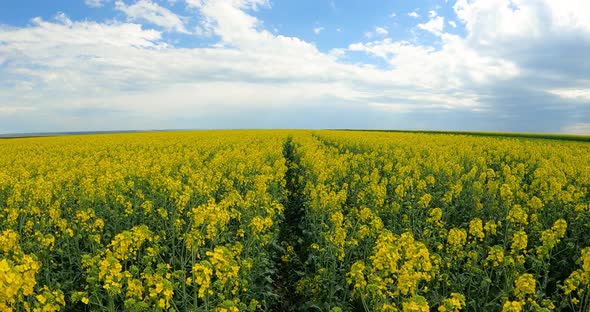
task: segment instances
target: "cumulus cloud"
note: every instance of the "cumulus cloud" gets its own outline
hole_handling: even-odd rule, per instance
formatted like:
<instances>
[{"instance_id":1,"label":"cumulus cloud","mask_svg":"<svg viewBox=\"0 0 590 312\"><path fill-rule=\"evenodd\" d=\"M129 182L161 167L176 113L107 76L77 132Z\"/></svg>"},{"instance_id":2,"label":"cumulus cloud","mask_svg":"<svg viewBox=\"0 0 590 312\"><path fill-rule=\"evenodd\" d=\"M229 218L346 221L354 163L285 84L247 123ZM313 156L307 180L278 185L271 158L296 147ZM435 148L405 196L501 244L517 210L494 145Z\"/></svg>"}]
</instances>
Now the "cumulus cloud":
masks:
<instances>
[{"instance_id":1,"label":"cumulus cloud","mask_svg":"<svg viewBox=\"0 0 590 312\"><path fill-rule=\"evenodd\" d=\"M321 27L317 26L319 27L314 27L313 30L314 34L319 35L324 29L324 27Z\"/></svg>"},{"instance_id":2,"label":"cumulus cloud","mask_svg":"<svg viewBox=\"0 0 590 312\"><path fill-rule=\"evenodd\" d=\"M416 45L406 41L393 41L389 38L382 40L365 43L356 43L349 46L349 51L362 51L382 58L387 61L396 72L403 73L407 79L417 84L430 88L437 88L441 90L449 88L462 88L475 83L483 84L500 79L508 79L518 74L518 68L507 60L480 56L477 52L472 50L456 35L444 34L442 38L442 48L438 50L432 47Z\"/></svg>"},{"instance_id":3,"label":"cumulus cloud","mask_svg":"<svg viewBox=\"0 0 590 312\"><path fill-rule=\"evenodd\" d=\"M110 0L84 0L85 4L90 7L94 8L98 8L103 6L105 3L109 1Z\"/></svg>"},{"instance_id":4,"label":"cumulus cloud","mask_svg":"<svg viewBox=\"0 0 590 312\"><path fill-rule=\"evenodd\" d=\"M417 27L421 29L429 32L433 34L438 36L442 34L444 27L444 18L435 14L428 22L422 24L418 24Z\"/></svg>"},{"instance_id":5,"label":"cumulus cloud","mask_svg":"<svg viewBox=\"0 0 590 312\"><path fill-rule=\"evenodd\" d=\"M588 19L584 19L583 1L574 0L561 2L543 1L459 1L454 7L460 22L466 26L467 34L464 38L444 33L444 20L436 21L437 17L417 26L438 35L442 44L437 48L418 45L411 42L398 42L387 40L359 43L348 47L353 51L361 51L384 58L394 70L410 73L408 78L424 85L437 87L438 92L446 94L453 90L462 90L464 94L475 95L476 111L485 112L488 122L493 120L496 128L515 131L564 131L564 124L584 124L590 122L590 71L583 52L590 50L590 38L588 34Z\"/></svg>"},{"instance_id":6,"label":"cumulus cloud","mask_svg":"<svg viewBox=\"0 0 590 312\"><path fill-rule=\"evenodd\" d=\"M382 27L376 27L375 29L375 33L380 34L378 35L383 35L383 36L388 34L388 33L387 29L386 29Z\"/></svg>"},{"instance_id":7,"label":"cumulus cloud","mask_svg":"<svg viewBox=\"0 0 590 312\"><path fill-rule=\"evenodd\" d=\"M409 12L407 15L411 17L416 18L420 17L420 15L416 12L418 11L411 11L413 12Z\"/></svg>"},{"instance_id":8,"label":"cumulus cloud","mask_svg":"<svg viewBox=\"0 0 590 312\"><path fill-rule=\"evenodd\" d=\"M169 10L149 0L140 0L131 5L127 5L122 1L116 1L115 5L117 10L124 12L130 21L143 20L163 28L167 31L174 31L182 33L188 33L181 18Z\"/></svg>"},{"instance_id":9,"label":"cumulus cloud","mask_svg":"<svg viewBox=\"0 0 590 312\"><path fill-rule=\"evenodd\" d=\"M59 21L51 22L35 19L32 27L0 29L0 55L5 55L10 64L3 73L3 83L10 85L22 80L32 81L37 92L30 98L21 98L20 102L47 110L63 109L72 110L82 107L105 110L115 109L127 112L170 112L177 115L206 111L223 103L240 107L256 105L280 105L289 102L294 104L303 99L318 100L336 98L343 100L360 98L363 93L350 87L353 82L344 78L354 76L361 70L357 66L338 64L334 56L321 53L312 45L294 37L277 36L265 30L256 30L258 21L228 1L222 5L214 1L203 4L203 12L211 21L213 31L227 47L188 49L177 49L161 42L162 35L159 31L144 29L139 24L82 22L64 23ZM2 98L18 97L17 91Z\"/></svg>"},{"instance_id":10,"label":"cumulus cloud","mask_svg":"<svg viewBox=\"0 0 590 312\"><path fill-rule=\"evenodd\" d=\"M303 39L271 33L251 11L271 8L266 0L186 0L187 12L196 16L200 34L210 36L211 46L195 48L178 48L166 42L166 31L182 31L186 26L181 19L167 18L154 2L143 0L132 4L117 4L130 18L124 22L72 21L62 13L50 22L37 17L26 27L0 27L0 131L8 132L15 127L37 130L39 120L52 120L44 129L73 130L81 127L144 128L198 127L204 125L223 127L258 125L332 127L335 118L341 127L424 128L535 131L577 131L590 122L590 102L587 98L590 76L585 54L590 48L590 26L581 9L582 1L565 1L567 5L549 1L521 0L516 7L507 0L456 1L455 9L459 22L465 26L466 36L445 33L443 17L434 16L417 28L436 33L438 44L433 46L414 41L400 41L376 36L377 28L372 31L375 37L324 53ZM345 61L348 54L361 52L382 59L387 67ZM280 119L280 115L297 116L297 112L306 112L310 122L299 122ZM156 31L136 23L144 21L159 26ZM134 13L130 11L134 6L143 7ZM217 125L205 120L219 120L223 116ZM159 17L150 21L146 16Z\"/></svg>"},{"instance_id":11,"label":"cumulus cloud","mask_svg":"<svg viewBox=\"0 0 590 312\"><path fill-rule=\"evenodd\" d=\"M543 124L543 131L563 131L568 125L590 123L590 100L587 95L590 88L590 64L587 60L586 51L590 51L590 22L583 8L588 4L582 0L552 1L467 1L459 0L454 7L460 22L464 24L468 34L464 40L467 46L481 55L493 58L508 59L520 69L519 75L503 84L497 82L494 87L479 91L490 94L486 100L493 109L509 123L534 124Z\"/></svg>"},{"instance_id":12,"label":"cumulus cloud","mask_svg":"<svg viewBox=\"0 0 590 312\"><path fill-rule=\"evenodd\" d=\"M584 52L590 47L590 22L584 9L586 1L581 0L551 1L547 0L531 1L472 1L458 0L454 7L459 19L465 26L468 32L466 39L470 46L484 54L511 58L521 66L525 68L546 74L569 76L564 81L575 79L581 74L587 76L584 72L588 73L590 69L590 63L584 61L586 57Z\"/></svg>"},{"instance_id":13,"label":"cumulus cloud","mask_svg":"<svg viewBox=\"0 0 590 312\"><path fill-rule=\"evenodd\" d=\"M374 27L376 28L372 31L365 32L364 36L369 39L374 38L372 37L378 36L382 37L388 35L388 31L386 28L382 27Z\"/></svg>"}]
</instances>

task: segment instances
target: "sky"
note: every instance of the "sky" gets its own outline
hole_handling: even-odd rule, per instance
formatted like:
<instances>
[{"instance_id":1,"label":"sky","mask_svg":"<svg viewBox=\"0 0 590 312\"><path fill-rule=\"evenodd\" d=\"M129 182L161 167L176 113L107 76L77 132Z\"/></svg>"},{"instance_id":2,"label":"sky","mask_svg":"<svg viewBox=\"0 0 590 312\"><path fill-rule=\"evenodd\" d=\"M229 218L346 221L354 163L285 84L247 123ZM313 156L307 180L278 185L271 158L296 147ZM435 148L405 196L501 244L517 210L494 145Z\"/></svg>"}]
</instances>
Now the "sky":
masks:
<instances>
[{"instance_id":1,"label":"sky","mask_svg":"<svg viewBox=\"0 0 590 312\"><path fill-rule=\"evenodd\" d=\"M590 134L590 0L426 0L422 1L382 0L0 0L0 133L166 129L289 128L314 128L464 130Z\"/></svg>"}]
</instances>

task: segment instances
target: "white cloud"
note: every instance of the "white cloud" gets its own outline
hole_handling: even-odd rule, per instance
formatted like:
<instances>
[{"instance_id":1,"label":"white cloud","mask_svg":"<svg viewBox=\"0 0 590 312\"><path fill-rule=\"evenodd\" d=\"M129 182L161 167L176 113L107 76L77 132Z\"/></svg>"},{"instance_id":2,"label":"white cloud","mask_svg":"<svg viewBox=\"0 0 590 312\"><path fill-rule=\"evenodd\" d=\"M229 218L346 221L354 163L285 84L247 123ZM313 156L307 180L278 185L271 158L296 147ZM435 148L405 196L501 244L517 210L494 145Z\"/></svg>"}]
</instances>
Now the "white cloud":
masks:
<instances>
[{"instance_id":1,"label":"white cloud","mask_svg":"<svg viewBox=\"0 0 590 312\"><path fill-rule=\"evenodd\" d=\"M345 55L347 51L346 49L340 48L334 48L329 51L329 55L333 56L337 58L339 58Z\"/></svg>"},{"instance_id":2,"label":"white cloud","mask_svg":"<svg viewBox=\"0 0 590 312\"><path fill-rule=\"evenodd\" d=\"M433 10L430 10L429 13L429 18L432 18L437 16L437 12Z\"/></svg>"},{"instance_id":3,"label":"white cloud","mask_svg":"<svg viewBox=\"0 0 590 312\"><path fill-rule=\"evenodd\" d=\"M568 89L558 89L548 90L549 93L556 95L565 99L570 99L588 101L590 102L590 89L580 89L570 88Z\"/></svg>"},{"instance_id":4,"label":"white cloud","mask_svg":"<svg viewBox=\"0 0 590 312\"><path fill-rule=\"evenodd\" d=\"M324 29L324 27L315 27L314 26L313 31L316 35L319 35Z\"/></svg>"},{"instance_id":5,"label":"white cloud","mask_svg":"<svg viewBox=\"0 0 590 312\"><path fill-rule=\"evenodd\" d=\"M84 0L85 4L90 7L94 8L98 8L103 6L106 2L111 1L109 0Z\"/></svg>"},{"instance_id":6,"label":"white cloud","mask_svg":"<svg viewBox=\"0 0 590 312\"><path fill-rule=\"evenodd\" d=\"M457 26L456 22L454 21L448 21L448 23L451 27L456 28Z\"/></svg>"},{"instance_id":7,"label":"white cloud","mask_svg":"<svg viewBox=\"0 0 590 312\"><path fill-rule=\"evenodd\" d=\"M393 12L388 15L390 16L388 17L393 18L397 16L395 12Z\"/></svg>"},{"instance_id":8,"label":"white cloud","mask_svg":"<svg viewBox=\"0 0 590 312\"><path fill-rule=\"evenodd\" d=\"M519 109L498 100L498 89L507 85L574 102L587 101L583 90L590 90L588 72L583 70L584 46L590 43L590 30L581 14L563 8L547 9L557 4L547 2L545 7L531 0L519 0L519 10L513 10L500 0L458 1L455 7L460 22L465 24L467 35L463 37L444 33L444 20L440 15L417 27L437 34L440 45L435 47L410 41L396 41L379 37L377 28L370 32L376 40L356 43L324 53L314 45L301 39L272 33L249 11L271 6L266 0L185 0L197 16L200 35L212 35L219 41L206 48L179 48L166 44L161 31L147 29L130 21L148 20L138 14L127 22L106 22L74 21L59 13L54 22L35 18L28 27L0 27L0 86L1 110L14 116L22 113L49 116L49 112L102 111L117 111L122 116L140 116L137 124L163 116L172 120L189 116L220 116L237 112L245 116L254 109L271 111L301 105L352 104L370 111L426 114L433 110L472 112L500 112L506 115L518 115ZM557 40L571 37L578 41L565 41L567 49L579 53L580 57L544 58L548 47L560 47ZM390 66L385 68L359 63L351 64L347 53L362 52L382 59ZM561 72L572 58L581 78ZM165 18L161 28L178 31L179 24ZM542 106L536 98L526 111L538 112ZM581 120L577 123L586 123L584 111L576 111ZM541 7L550 11L550 15L537 15ZM75 125L83 124L86 117L77 117ZM515 29L504 26L512 17ZM141 1L126 8L153 2ZM6 129L6 119L0 119L0 124ZM537 37L537 31L544 31L546 36ZM498 30L493 27L497 16ZM522 54L528 57L524 63Z\"/></svg>"},{"instance_id":9,"label":"white cloud","mask_svg":"<svg viewBox=\"0 0 590 312\"><path fill-rule=\"evenodd\" d=\"M270 3L269 0L222 0L218 1L223 3L233 8L241 9L240 10L244 9L257 11L261 7L270 7ZM190 7L201 9L211 4L212 0L184 0Z\"/></svg>"},{"instance_id":10,"label":"white cloud","mask_svg":"<svg viewBox=\"0 0 590 312\"><path fill-rule=\"evenodd\" d=\"M483 1L474 1L458 0L454 7L456 14L467 30L466 43L480 54L498 58L508 58L520 66L531 79L545 79L552 85L552 89L569 88L569 84L579 84L581 80L586 80L585 87L589 88L588 84L590 68L586 53L590 44L590 20L587 15L587 0L577 0L552 1L548 0L529 0L511 1L505 0Z\"/></svg>"},{"instance_id":11,"label":"white cloud","mask_svg":"<svg viewBox=\"0 0 590 312\"><path fill-rule=\"evenodd\" d=\"M261 22L241 9L253 4L216 1L200 3L199 12L210 25L208 30L220 37L220 44L210 48L181 49L163 44L160 31L143 29L140 25L127 23L61 22L48 22L37 18L31 27L8 29L0 28L0 54L11 60L5 72L9 78L4 82L31 81L36 92L28 98L16 91L4 97L19 99L22 106L34 107L39 114L55 111L116 111L123 115L140 114L149 120L148 116L161 116L167 118L181 118L241 110L250 111L257 107L289 107L314 103L356 103L364 108L369 103L390 103L385 98L398 98L400 94L413 101L417 101L420 93L425 99L430 92L427 87L410 81L406 71L387 71L364 65L345 64L338 61L345 51L335 50L328 54L320 52L315 46L297 38L276 35L258 27ZM77 118L64 119L63 123L72 123L72 127L84 124ZM413 106L411 111L423 106L419 103L410 104L404 99L395 102ZM447 105L460 102L452 96Z\"/></svg>"},{"instance_id":12,"label":"white cloud","mask_svg":"<svg viewBox=\"0 0 590 312\"><path fill-rule=\"evenodd\" d=\"M587 14L587 0L566 0L562 1L540 0L535 1L531 0L510 1L506 0L482 1L476 1L458 0L454 6L455 11L460 20L464 23L469 33L469 38L475 42L500 42L506 40L519 40L519 38L537 39L559 34L565 31L569 33L574 32L589 38L590 34L590 20Z\"/></svg>"},{"instance_id":13,"label":"white cloud","mask_svg":"<svg viewBox=\"0 0 590 312\"><path fill-rule=\"evenodd\" d=\"M382 27L376 27L375 29L375 33L383 36L387 35L388 33L387 29L386 29Z\"/></svg>"},{"instance_id":14,"label":"white cloud","mask_svg":"<svg viewBox=\"0 0 590 312\"><path fill-rule=\"evenodd\" d=\"M421 16L415 11L411 11L413 12L409 12L408 15L409 16L415 18L417 18Z\"/></svg>"},{"instance_id":15,"label":"white cloud","mask_svg":"<svg viewBox=\"0 0 590 312\"><path fill-rule=\"evenodd\" d=\"M370 39L376 36L385 36L388 34L388 30L386 28L382 27L374 27L376 28L372 31L365 32L364 35L367 39Z\"/></svg>"},{"instance_id":16,"label":"white cloud","mask_svg":"<svg viewBox=\"0 0 590 312\"><path fill-rule=\"evenodd\" d=\"M427 22L422 24L418 24L417 27L421 29L425 30L439 36L442 34L444 27L444 18L440 16L437 16L432 18Z\"/></svg>"},{"instance_id":17,"label":"white cloud","mask_svg":"<svg viewBox=\"0 0 590 312\"><path fill-rule=\"evenodd\" d=\"M53 53L62 51L77 54L82 54L84 50L68 50L69 47L80 48L87 46L95 46L100 47L104 46L119 47L129 46L140 47L158 47L157 41L161 40L161 33L157 31L142 29L141 25L115 22L103 23L90 22L86 21L73 23L64 15L58 14L57 23L49 22L37 17L32 19L33 26L22 28L0 28L0 40L4 41L1 47L9 50L4 52L11 52L10 46L37 47ZM31 50L26 50L25 55L31 57L35 60L39 58L44 62L51 60L50 56L44 57L44 52ZM58 49L63 45L63 50Z\"/></svg>"},{"instance_id":18,"label":"white cloud","mask_svg":"<svg viewBox=\"0 0 590 312\"><path fill-rule=\"evenodd\" d=\"M6 72L16 80L26 79L35 82L36 98L25 102L35 105L70 105L135 110L142 102L115 104L108 99L128 94L130 89L150 93L149 97L157 98L158 89L166 95L178 92L195 102L195 90L204 105L219 103L243 103L243 94L223 91L219 88L193 87L206 85L202 81L212 82L219 81L228 89L258 90L254 85L271 90L283 89L293 102L302 95L293 95L304 87L312 98L322 98L330 96L346 99L359 93L350 88L351 80L342 78L356 75L359 70L356 66L337 64L335 56L320 53L314 46L297 38L274 35L268 31L256 29L257 20L233 5L219 5L219 0L203 4L203 13L212 20L213 30L228 47L192 49L177 49L160 43L161 33L153 30L145 30L136 24L77 22L70 24L46 22L37 18L33 27L10 29L0 29L0 53L12 61ZM260 92L270 98L262 103L274 103L269 93ZM38 99L44 96L61 101L43 101ZM180 85L192 87L183 92ZM214 103L212 99L224 99ZM57 93L61 96L50 96Z\"/></svg>"},{"instance_id":19,"label":"white cloud","mask_svg":"<svg viewBox=\"0 0 590 312\"><path fill-rule=\"evenodd\" d=\"M348 47L350 51L361 51L385 59L397 73L401 74L407 81L411 81L416 85L428 88L456 89L465 87L474 84L485 84L498 79L502 80L514 77L518 74L518 67L506 60L480 56L476 51L472 50L456 35L444 34L442 38L442 48L438 50L431 47L415 45L406 41L393 41L389 38L379 41L352 44Z\"/></svg>"},{"instance_id":20,"label":"white cloud","mask_svg":"<svg viewBox=\"0 0 590 312\"><path fill-rule=\"evenodd\" d=\"M163 28L167 31L174 31L182 33L188 33L181 18L169 10L149 0L140 0L131 5L127 5L122 1L116 1L116 9L122 11L127 15L128 19L134 21L139 20L143 20Z\"/></svg>"},{"instance_id":21,"label":"white cloud","mask_svg":"<svg viewBox=\"0 0 590 312\"><path fill-rule=\"evenodd\" d=\"M80 95L120 88L119 84L129 78L142 79L150 72L147 59L140 63L136 63L132 56L139 51L155 51L166 48L164 44L157 42L162 38L158 31L141 29L141 25L116 23L104 24L92 22L72 22L66 19L54 24L35 17L32 28L0 29L0 53L12 62L4 68L4 81L8 83L27 82L36 90L35 94L21 98L22 102L31 104L46 89L52 92L61 92Z\"/></svg>"},{"instance_id":22,"label":"white cloud","mask_svg":"<svg viewBox=\"0 0 590 312\"><path fill-rule=\"evenodd\" d=\"M575 123L562 128L561 132L564 133L571 134L586 135L590 135L590 123Z\"/></svg>"},{"instance_id":23,"label":"white cloud","mask_svg":"<svg viewBox=\"0 0 590 312\"><path fill-rule=\"evenodd\" d=\"M68 18L66 14L62 12L59 12L55 17L54 16L55 20L67 26L71 26L72 25L72 21Z\"/></svg>"},{"instance_id":24,"label":"white cloud","mask_svg":"<svg viewBox=\"0 0 590 312\"><path fill-rule=\"evenodd\" d=\"M440 109L449 110L464 108L475 111L480 106L477 95L465 94L440 95L426 94L422 94L410 92L398 91L401 100L395 101L380 102L376 101L367 103L369 106L381 111L407 112L416 111L427 109L440 110ZM408 105L408 101L412 103L418 103L413 105Z\"/></svg>"}]
</instances>

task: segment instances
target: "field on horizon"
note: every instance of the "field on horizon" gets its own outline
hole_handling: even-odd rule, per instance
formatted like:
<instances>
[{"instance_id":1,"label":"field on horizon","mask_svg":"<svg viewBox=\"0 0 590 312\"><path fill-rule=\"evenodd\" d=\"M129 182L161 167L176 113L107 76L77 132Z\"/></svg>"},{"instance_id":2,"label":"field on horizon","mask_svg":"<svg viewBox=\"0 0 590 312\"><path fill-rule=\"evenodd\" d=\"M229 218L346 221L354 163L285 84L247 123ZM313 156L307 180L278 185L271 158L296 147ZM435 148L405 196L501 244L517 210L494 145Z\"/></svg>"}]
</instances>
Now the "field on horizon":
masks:
<instances>
[{"instance_id":1,"label":"field on horizon","mask_svg":"<svg viewBox=\"0 0 590 312\"><path fill-rule=\"evenodd\" d=\"M0 311L425 311L590 311L590 143L569 141L546 135L549 140L484 134L286 130L230 130L127 133L0 140Z\"/></svg>"}]
</instances>

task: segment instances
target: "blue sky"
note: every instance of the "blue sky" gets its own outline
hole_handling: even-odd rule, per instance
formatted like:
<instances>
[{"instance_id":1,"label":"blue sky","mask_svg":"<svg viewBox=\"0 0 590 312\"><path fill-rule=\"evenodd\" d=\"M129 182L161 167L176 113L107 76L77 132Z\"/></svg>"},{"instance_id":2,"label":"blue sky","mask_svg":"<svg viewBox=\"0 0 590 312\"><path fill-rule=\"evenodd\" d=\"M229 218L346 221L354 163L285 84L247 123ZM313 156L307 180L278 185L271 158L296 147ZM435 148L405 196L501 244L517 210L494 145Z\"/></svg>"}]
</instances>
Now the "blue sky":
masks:
<instances>
[{"instance_id":1,"label":"blue sky","mask_svg":"<svg viewBox=\"0 0 590 312\"><path fill-rule=\"evenodd\" d=\"M590 33L589 2L585 0L456 0L401 1L313 0L289 1L248 0L2 0L0 4L0 133L144 129L229 128L342 128L516 131L590 134Z\"/></svg>"}]
</instances>

